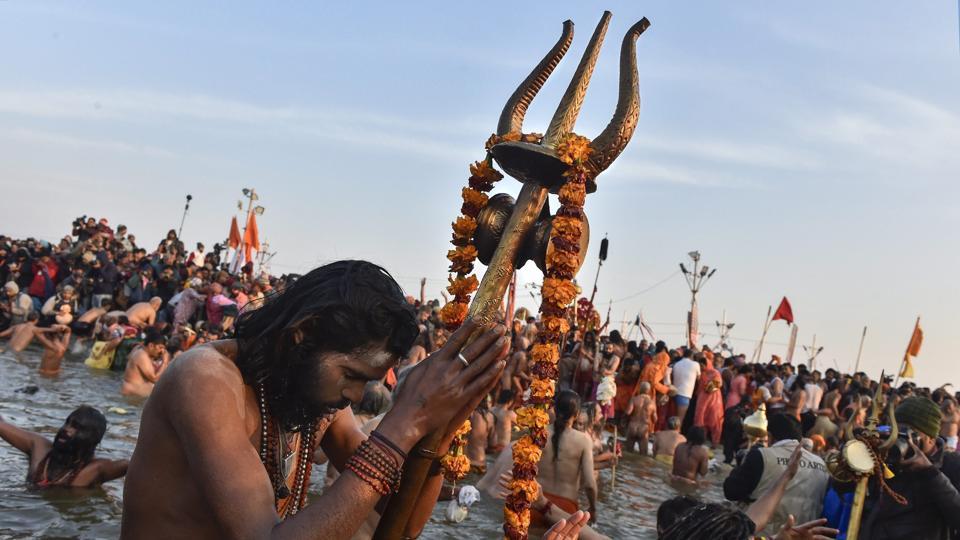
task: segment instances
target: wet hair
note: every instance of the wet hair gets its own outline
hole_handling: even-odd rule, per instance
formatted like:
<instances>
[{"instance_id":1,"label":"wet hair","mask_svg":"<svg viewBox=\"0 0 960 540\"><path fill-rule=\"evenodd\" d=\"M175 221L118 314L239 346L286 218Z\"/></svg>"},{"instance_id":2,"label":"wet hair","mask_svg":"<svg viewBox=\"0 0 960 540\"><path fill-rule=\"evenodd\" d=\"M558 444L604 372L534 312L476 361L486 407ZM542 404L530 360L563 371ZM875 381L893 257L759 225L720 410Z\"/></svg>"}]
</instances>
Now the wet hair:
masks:
<instances>
[{"instance_id":1,"label":"wet hair","mask_svg":"<svg viewBox=\"0 0 960 540\"><path fill-rule=\"evenodd\" d=\"M304 364L316 363L316 354L324 352L350 353L369 347L383 347L398 358L408 352L419 332L413 309L406 301L402 290L386 270L367 261L344 260L316 268L279 291L268 295L260 309L242 312L235 324L238 350L235 362L246 384L253 386L264 384L268 404L287 429L295 430L316 420L291 393L293 379Z\"/></svg>"},{"instance_id":2,"label":"wet hair","mask_svg":"<svg viewBox=\"0 0 960 540\"><path fill-rule=\"evenodd\" d=\"M744 512L717 504L708 503L695 506L682 513L673 524L659 535L659 540L749 540L755 532L755 524Z\"/></svg>"},{"instance_id":3,"label":"wet hair","mask_svg":"<svg viewBox=\"0 0 960 540\"><path fill-rule=\"evenodd\" d=\"M87 405L81 405L72 412L65 421L65 425L71 425L76 428L76 433L68 442L61 446L55 443L54 448L64 457L72 460L75 465L82 466L90 462L93 458L96 449L105 434L107 423L106 419L100 411Z\"/></svg>"},{"instance_id":4,"label":"wet hair","mask_svg":"<svg viewBox=\"0 0 960 540\"><path fill-rule=\"evenodd\" d=\"M497 404L504 405L510 403L514 398L514 391L510 389L500 390L499 396L498 394Z\"/></svg>"},{"instance_id":5,"label":"wet hair","mask_svg":"<svg viewBox=\"0 0 960 540\"><path fill-rule=\"evenodd\" d=\"M660 505L657 511L657 532L659 534L671 527L676 522L678 518L688 510L700 504L700 501L692 497L683 495L672 498L665 501Z\"/></svg>"},{"instance_id":6,"label":"wet hair","mask_svg":"<svg viewBox=\"0 0 960 540\"><path fill-rule=\"evenodd\" d=\"M679 417L675 416L668 417L667 423L668 429L675 430L680 427L681 421Z\"/></svg>"},{"instance_id":7,"label":"wet hair","mask_svg":"<svg viewBox=\"0 0 960 540\"><path fill-rule=\"evenodd\" d=\"M144 346L158 343L166 345L166 340L162 333L158 330L151 327L146 329L145 333L145 337L143 341Z\"/></svg>"},{"instance_id":8,"label":"wet hair","mask_svg":"<svg viewBox=\"0 0 960 540\"><path fill-rule=\"evenodd\" d=\"M687 432L686 437L688 441L689 445L694 446L703 445L706 440L706 434L704 428L697 426L692 426Z\"/></svg>"},{"instance_id":9,"label":"wet hair","mask_svg":"<svg viewBox=\"0 0 960 540\"><path fill-rule=\"evenodd\" d=\"M35 311L31 311L27 316L26 320L30 322L31 322L39 320L39 314Z\"/></svg>"},{"instance_id":10,"label":"wet hair","mask_svg":"<svg viewBox=\"0 0 960 540\"><path fill-rule=\"evenodd\" d=\"M355 413L368 415L372 417L377 416L387 411L391 405L391 398L390 391L379 381L369 381L365 387L363 395L360 401L355 408Z\"/></svg>"},{"instance_id":11,"label":"wet hair","mask_svg":"<svg viewBox=\"0 0 960 540\"><path fill-rule=\"evenodd\" d=\"M559 444L561 435L566 428L569 420L580 412L580 395L571 390L563 390L557 394L555 401L555 412L554 431L551 440L554 454L552 460L557 461L559 454Z\"/></svg>"}]
</instances>

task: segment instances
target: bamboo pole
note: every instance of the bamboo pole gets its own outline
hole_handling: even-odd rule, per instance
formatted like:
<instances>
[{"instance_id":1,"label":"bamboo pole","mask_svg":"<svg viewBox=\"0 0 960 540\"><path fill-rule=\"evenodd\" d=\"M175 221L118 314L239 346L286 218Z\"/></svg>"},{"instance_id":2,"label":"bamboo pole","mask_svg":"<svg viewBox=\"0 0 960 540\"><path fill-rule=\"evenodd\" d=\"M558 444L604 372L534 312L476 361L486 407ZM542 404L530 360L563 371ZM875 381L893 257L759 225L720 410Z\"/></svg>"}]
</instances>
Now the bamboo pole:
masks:
<instances>
[{"instance_id":1,"label":"bamboo pole","mask_svg":"<svg viewBox=\"0 0 960 540\"><path fill-rule=\"evenodd\" d=\"M753 358L754 362L760 362L761 360L762 350L764 342L766 336L771 322L770 318L772 310L772 305L768 307L768 312L765 318L762 335L754 354Z\"/></svg>"},{"instance_id":2,"label":"bamboo pole","mask_svg":"<svg viewBox=\"0 0 960 540\"><path fill-rule=\"evenodd\" d=\"M611 487L611 493L615 492L616 476L616 472L617 458L616 454L619 441L618 440L618 425L614 423L614 441L612 450L614 454L614 461L612 466Z\"/></svg>"},{"instance_id":3,"label":"bamboo pole","mask_svg":"<svg viewBox=\"0 0 960 540\"><path fill-rule=\"evenodd\" d=\"M847 532L846 540L858 540L859 531L864 507L868 484L870 476L864 476L858 480L854 498L852 505Z\"/></svg>"},{"instance_id":4,"label":"bamboo pole","mask_svg":"<svg viewBox=\"0 0 960 540\"><path fill-rule=\"evenodd\" d=\"M859 368L863 349L865 338L867 331L867 326L864 326L860 342L857 356L855 365L854 372L855 373L859 372Z\"/></svg>"}]
</instances>

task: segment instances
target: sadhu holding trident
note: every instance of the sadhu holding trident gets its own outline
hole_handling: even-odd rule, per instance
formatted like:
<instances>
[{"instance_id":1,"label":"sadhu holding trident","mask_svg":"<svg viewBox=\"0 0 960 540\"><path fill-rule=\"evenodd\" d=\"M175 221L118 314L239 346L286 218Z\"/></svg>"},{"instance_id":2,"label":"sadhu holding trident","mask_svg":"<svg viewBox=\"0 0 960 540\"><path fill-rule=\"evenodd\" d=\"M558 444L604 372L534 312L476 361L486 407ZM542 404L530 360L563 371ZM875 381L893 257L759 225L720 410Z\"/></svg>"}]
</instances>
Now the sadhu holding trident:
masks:
<instances>
[{"instance_id":1,"label":"sadhu holding trident","mask_svg":"<svg viewBox=\"0 0 960 540\"><path fill-rule=\"evenodd\" d=\"M523 227L507 226L482 284L469 318L439 350L410 371L388 414L369 438L358 430L348 405L360 400L367 381L382 379L412 345L418 333L416 319L399 286L384 269L364 261L341 261L313 270L254 310L242 313L236 323L236 339L214 342L182 354L157 384L142 414L140 435L130 463L124 493L123 538L350 538L371 512L385 510L377 538L417 537L432 512L442 483L439 460L466 419L498 382L510 345L503 326L494 322L521 243L526 239L532 220ZM635 60L627 85L627 114L619 112L601 136L589 180L612 163L632 134L638 109ZM313 452L319 446L342 474L324 494L305 505ZM569 523L561 521L548 532L548 538L575 538L588 516L582 515ZM515 214L538 216L546 198L546 186L529 189L535 200ZM509 101L503 116L522 119L530 94L520 111L518 98ZM575 106L561 103L568 131L579 108L582 92ZM545 71L542 63L516 94L530 90L530 81ZM584 75L578 70L579 84L585 89ZM620 102L624 102L624 81L622 76ZM572 23L564 31L572 37Z\"/></svg>"}]
</instances>

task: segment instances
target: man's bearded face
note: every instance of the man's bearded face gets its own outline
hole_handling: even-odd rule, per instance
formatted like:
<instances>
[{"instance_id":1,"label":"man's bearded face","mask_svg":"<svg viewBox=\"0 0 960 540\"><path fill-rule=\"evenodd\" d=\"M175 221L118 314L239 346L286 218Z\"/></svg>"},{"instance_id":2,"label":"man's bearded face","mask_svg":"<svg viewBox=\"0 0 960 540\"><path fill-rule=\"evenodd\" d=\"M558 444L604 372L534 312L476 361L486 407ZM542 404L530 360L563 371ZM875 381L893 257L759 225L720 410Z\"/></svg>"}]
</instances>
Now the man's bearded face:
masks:
<instances>
[{"instance_id":1,"label":"man's bearded face","mask_svg":"<svg viewBox=\"0 0 960 540\"><path fill-rule=\"evenodd\" d=\"M330 414L360 401L368 381L384 379L390 367L396 365L398 358L380 346L372 346L367 348L358 349L349 354L334 352L327 352L310 355L291 366L290 385L291 399L295 399L308 415L318 417Z\"/></svg>"}]
</instances>

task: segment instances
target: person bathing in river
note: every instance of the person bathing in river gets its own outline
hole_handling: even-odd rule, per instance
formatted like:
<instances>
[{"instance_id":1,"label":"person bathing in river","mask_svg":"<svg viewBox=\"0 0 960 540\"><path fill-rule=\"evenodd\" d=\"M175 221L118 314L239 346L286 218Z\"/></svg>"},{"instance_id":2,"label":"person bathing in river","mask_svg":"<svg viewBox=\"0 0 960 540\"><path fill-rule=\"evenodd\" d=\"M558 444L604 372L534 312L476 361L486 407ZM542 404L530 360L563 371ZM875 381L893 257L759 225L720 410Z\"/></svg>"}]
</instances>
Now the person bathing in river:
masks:
<instances>
[{"instance_id":1,"label":"person bathing in river","mask_svg":"<svg viewBox=\"0 0 960 540\"><path fill-rule=\"evenodd\" d=\"M467 437L465 452L470 461L470 472L480 475L484 474L486 470L486 450L489 444L491 437L494 432L494 417L488 406L489 397L485 396L470 417L471 430Z\"/></svg>"},{"instance_id":2,"label":"person bathing in river","mask_svg":"<svg viewBox=\"0 0 960 540\"><path fill-rule=\"evenodd\" d=\"M653 457L659 461L672 465L676 447L688 440L680 432L681 422L679 417L673 416L668 419L667 424L668 429L655 433L653 441Z\"/></svg>"},{"instance_id":3,"label":"person bathing in river","mask_svg":"<svg viewBox=\"0 0 960 540\"><path fill-rule=\"evenodd\" d=\"M497 403L492 412L494 417L495 425L492 433L488 450L490 453L499 454L504 448L510 444L512 436L512 426L517 417L516 413L511 406L514 400L514 393L510 390L501 390L497 399Z\"/></svg>"},{"instance_id":4,"label":"person bathing in river","mask_svg":"<svg viewBox=\"0 0 960 540\"><path fill-rule=\"evenodd\" d=\"M670 479L678 483L693 486L698 486L698 477L705 477L708 471L709 454L704 446L707 437L703 428L694 426L688 432L687 441L679 444L674 451L673 467Z\"/></svg>"},{"instance_id":5,"label":"person bathing in river","mask_svg":"<svg viewBox=\"0 0 960 540\"><path fill-rule=\"evenodd\" d=\"M26 455L29 461L27 479L32 486L40 488L55 487L69 487L84 488L98 485L125 476L128 461L96 458L95 451L105 432L107 423L105 417L96 409L85 405L77 408L70 414L52 441L39 434L22 429L7 422L0 416L0 437Z\"/></svg>"},{"instance_id":6,"label":"person bathing in river","mask_svg":"<svg viewBox=\"0 0 960 540\"><path fill-rule=\"evenodd\" d=\"M39 318L38 312L30 312L27 316L26 322L13 325L0 333L0 339L8 339L8 347L16 353L19 353L26 349L33 341L36 337L41 335L63 333L67 328L61 325L56 325L46 328L42 328L37 325Z\"/></svg>"},{"instance_id":7,"label":"person bathing in river","mask_svg":"<svg viewBox=\"0 0 960 540\"><path fill-rule=\"evenodd\" d=\"M428 457L444 455L453 435L497 382L510 344L501 325L487 330L468 320L439 350L411 369L391 408L368 439L357 426L348 404L361 398L367 381L380 380L409 350L419 331L413 312L393 278L383 269L365 261L339 261L313 270L279 292L269 296L259 309L242 312L236 326L237 339L210 343L184 352L158 382L143 410L139 436L125 485L121 538L350 538L382 499L398 490L404 463L418 441L438 432L440 444L417 454ZM305 507L311 457L318 444L341 474L329 489ZM430 516L443 480L437 467L418 495L405 535L416 537ZM476 333L479 337L466 346L467 338Z\"/></svg>"},{"instance_id":8,"label":"person bathing in river","mask_svg":"<svg viewBox=\"0 0 960 540\"><path fill-rule=\"evenodd\" d=\"M132 350L129 354L124 374L124 378L121 388L121 394L127 396L148 397L159 379L166 369L169 363L169 355L166 349L166 341L163 335L155 329L149 328L143 343Z\"/></svg>"},{"instance_id":9,"label":"person bathing in river","mask_svg":"<svg viewBox=\"0 0 960 540\"><path fill-rule=\"evenodd\" d=\"M555 401L555 420L549 431L550 436L542 454L537 480L541 485L544 496L554 505L571 514L579 510L579 492L581 488L586 489L592 523L596 518L597 483L594 473L593 439L587 434L572 428L580 412L580 399L578 394L570 389L557 394ZM532 522L543 523L541 513L534 509L530 512Z\"/></svg>"},{"instance_id":10,"label":"person bathing in river","mask_svg":"<svg viewBox=\"0 0 960 540\"><path fill-rule=\"evenodd\" d=\"M639 445L639 454L648 455L648 438L656 424L657 418L656 404L650 396L650 384L642 381L637 388L637 394L630 400L623 413L628 417L628 422L626 434L626 450L633 453L635 445Z\"/></svg>"}]
</instances>

